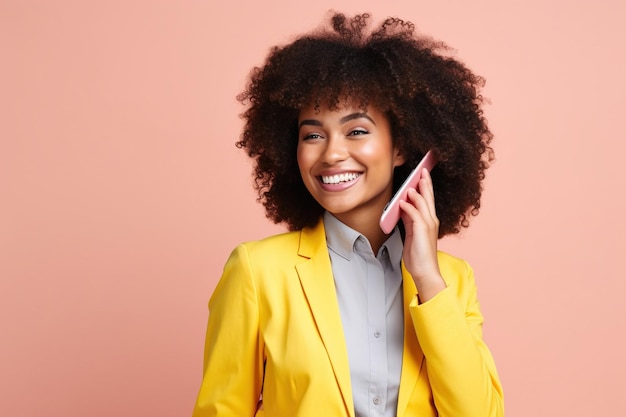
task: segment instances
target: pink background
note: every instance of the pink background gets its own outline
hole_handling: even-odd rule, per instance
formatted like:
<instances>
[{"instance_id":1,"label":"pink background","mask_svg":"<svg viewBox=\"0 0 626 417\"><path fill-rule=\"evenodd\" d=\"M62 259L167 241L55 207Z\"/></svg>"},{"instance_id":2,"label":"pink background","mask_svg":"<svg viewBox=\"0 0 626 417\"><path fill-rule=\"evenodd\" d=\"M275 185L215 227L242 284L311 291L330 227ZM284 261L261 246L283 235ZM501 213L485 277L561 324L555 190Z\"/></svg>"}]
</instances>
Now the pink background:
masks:
<instances>
[{"instance_id":1,"label":"pink background","mask_svg":"<svg viewBox=\"0 0 626 417\"><path fill-rule=\"evenodd\" d=\"M235 99L252 65L260 64L271 45L289 41L291 35L316 27L330 7L349 13L371 11L376 21L393 14L415 22L421 31L449 42L468 65L489 80L484 92L493 103L485 109L496 138L497 162L488 173L482 213L461 237L444 240L442 247L469 260L476 271L486 323L485 332L501 372L508 416L626 416L625 272L626 246L624 154L626 150L625 7L623 1L375 1L176 1L150 0L86 1L0 0L0 416L189 416L200 381L207 301L229 252L240 241L259 238L281 229L268 223L251 187L250 163L234 145L240 131L239 106Z\"/></svg>"}]
</instances>

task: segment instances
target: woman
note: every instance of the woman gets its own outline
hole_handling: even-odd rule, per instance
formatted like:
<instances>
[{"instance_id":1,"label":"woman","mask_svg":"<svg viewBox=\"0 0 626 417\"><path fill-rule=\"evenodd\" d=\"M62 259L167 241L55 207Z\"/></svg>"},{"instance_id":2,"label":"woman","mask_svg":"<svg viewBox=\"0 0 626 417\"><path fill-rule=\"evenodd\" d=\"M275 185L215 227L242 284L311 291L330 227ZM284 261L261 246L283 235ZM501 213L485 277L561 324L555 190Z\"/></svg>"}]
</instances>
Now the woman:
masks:
<instances>
[{"instance_id":1,"label":"woman","mask_svg":"<svg viewBox=\"0 0 626 417\"><path fill-rule=\"evenodd\" d=\"M210 301L203 380L193 416L407 416L486 417L503 415L502 390L491 355L482 339L482 322L472 270L466 262L437 250L437 239L468 226L468 217L478 212L485 169L494 157L489 144L492 137L480 108L482 79L447 54L445 44L415 35L413 24L390 17L377 30L368 31L368 14L348 18L336 13L330 25L271 52L263 67L254 70L246 90L238 99L248 107L243 115L246 123L239 145L255 160L256 187L270 219L287 224L291 232L239 245L232 253ZM418 161L431 148L440 160L430 174L424 169L417 190L411 190L401 206L402 220L388 236L377 224L384 207Z\"/></svg>"}]
</instances>

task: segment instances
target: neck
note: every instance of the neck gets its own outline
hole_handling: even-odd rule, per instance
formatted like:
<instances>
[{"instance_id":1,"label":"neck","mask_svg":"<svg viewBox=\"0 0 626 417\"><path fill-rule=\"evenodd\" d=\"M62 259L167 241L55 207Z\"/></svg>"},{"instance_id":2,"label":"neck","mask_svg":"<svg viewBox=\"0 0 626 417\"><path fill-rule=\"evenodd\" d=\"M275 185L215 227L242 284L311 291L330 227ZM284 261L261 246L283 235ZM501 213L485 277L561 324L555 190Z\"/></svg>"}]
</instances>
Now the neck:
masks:
<instances>
[{"instance_id":1,"label":"neck","mask_svg":"<svg viewBox=\"0 0 626 417\"><path fill-rule=\"evenodd\" d=\"M370 213L359 216L343 216L340 214L334 216L343 223L366 237L370 244L374 254L376 255L383 243L387 240L388 236L380 229L379 222L379 215L372 216Z\"/></svg>"}]
</instances>

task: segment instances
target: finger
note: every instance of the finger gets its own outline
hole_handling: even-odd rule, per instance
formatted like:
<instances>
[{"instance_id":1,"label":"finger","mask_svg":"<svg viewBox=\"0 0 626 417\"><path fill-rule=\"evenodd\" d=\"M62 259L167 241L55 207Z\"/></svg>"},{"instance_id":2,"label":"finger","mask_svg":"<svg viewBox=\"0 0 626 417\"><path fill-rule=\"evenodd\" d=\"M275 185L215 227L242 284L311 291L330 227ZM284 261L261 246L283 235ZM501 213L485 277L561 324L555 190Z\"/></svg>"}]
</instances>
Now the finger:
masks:
<instances>
[{"instance_id":1,"label":"finger","mask_svg":"<svg viewBox=\"0 0 626 417\"><path fill-rule=\"evenodd\" d=\"M408 200L401 205L402 213L408 218L403 218L406 227L410 225L418 228L428 230L437 227L437 219L431 215L427 202L415 189L409 189L408 194Z\"/></svg>"},{"instance_id":2,"label":"finger","mask_svg":"<svg viewBox=\"0 0 626 417\"><path fill-rule=\"evenodd\" d=\"M423 195L414 189L410 189L407 195L412 204L415 206L422 216L426 219L433 218L432 208L432 204L429 204L427 196Z\"/></svg>"},{"instance_id":3,"label":"finger","mask_svg":"<svg viewBox=\"0 0 626 417\"><path fill-rule=\"evenodd\" d=\"M420 216L419 210L412 201L411 196L407 195L409 201L400 200L399 204L401 211L401 216L407 216L412 220L416 218L418 216ZM409 193L410 195L410 191L409 189Z\"/></svg>"},{"instance_id":4,"label":"finger","mask_svg":"<svg viewBox=\"0 0 626 417\"><path fill-rule=\"evenodd\" d=\"M431 216L436 217L436 209L435 202L434 189L432 179L428 170L423 168L421 177L419 183L419 191L426 201L428 205Z\"/></svg>"},{"instance_id":5,"label":"finger","mask_svg":"<svg viewBox=\"0 0 626 417\"><path fill-rule=\"evenodd\" d=\"M418 215L422 216L428 213L428 206L426 201L424 197L414 188L407 189L407 199L406 203L407 203L411 206L413 211Z\"/></svg>"},{"instance_id":6,"label":"finger","mask_svg":"<svg viewBox=\"0 0 626 417\"><path fill-rule=\"evenodd\" d=\"M413 203L419 214L420 218L428 228L438 228L439 224L439 220L436 215L434 207L434 201L432 201L432 194L430 199L426 198L413 189L408 191L408 196Z\"/></svg>"},{"instance_id":7,"label":"finger","mask_svg":"<svg viewBox=\"0 0 626 417\"><path fill-rule=\"evenodd\" d=\"M411 228L415 223L423 224L424 220L422 215L419 210L412 202L408 201L400 201L400 213L406 229Z\"/></svg>"}]
</instances>

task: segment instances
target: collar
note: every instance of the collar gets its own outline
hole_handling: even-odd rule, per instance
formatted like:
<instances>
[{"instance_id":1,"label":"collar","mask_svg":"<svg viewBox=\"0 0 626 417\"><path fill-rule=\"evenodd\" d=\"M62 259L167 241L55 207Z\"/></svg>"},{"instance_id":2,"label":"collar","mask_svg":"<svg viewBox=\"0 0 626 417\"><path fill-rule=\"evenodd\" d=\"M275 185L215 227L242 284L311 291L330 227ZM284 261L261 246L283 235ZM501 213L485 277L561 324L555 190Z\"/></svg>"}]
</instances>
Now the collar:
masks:
<instances>
[{"instance_id":1,"label":"collar","mask_svg":"<svg viewBox=\"0 0 626 417\"><path fill-rule=\"evenodd\" d=\"M371 247L367 238L360 233L341 222L329 212L325 212L323 218L327 244L329 248L339 255L348 260L352 258L356 247L360 252L365 248L371 253ZM403 248L403 244L398 227L396 226L391 234L381 247L376 257L380 256L386 250L392 265L399 265L401 261Z\"/></svg>"}]
</instances>

